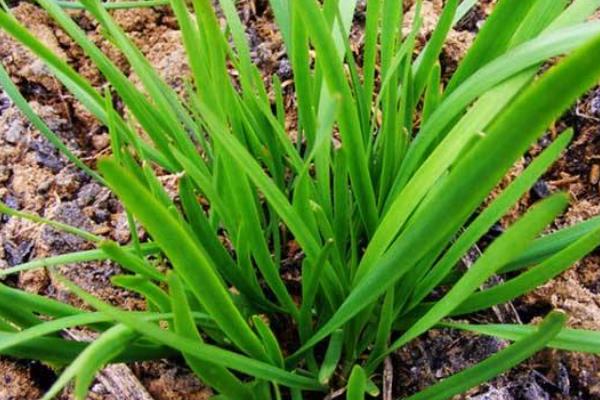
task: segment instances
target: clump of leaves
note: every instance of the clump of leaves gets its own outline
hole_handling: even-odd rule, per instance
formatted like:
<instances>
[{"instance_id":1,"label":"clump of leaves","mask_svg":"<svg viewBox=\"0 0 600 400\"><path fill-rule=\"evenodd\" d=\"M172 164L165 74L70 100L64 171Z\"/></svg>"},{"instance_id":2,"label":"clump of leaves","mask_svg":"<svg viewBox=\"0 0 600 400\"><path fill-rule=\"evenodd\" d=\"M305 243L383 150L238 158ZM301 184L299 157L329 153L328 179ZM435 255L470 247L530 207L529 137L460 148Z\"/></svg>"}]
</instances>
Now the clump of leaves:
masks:
<instances>
[{"instance_id":1,"label":"clump of leaves","mask_svg":"<svg viewBox=\"0 0 600 400\"><path fill-rule=\"evenodd\" d=\"M385 357L434 327L449 327L505 338L514 343L481 363L413 395L410 399L445 399L492 378L545 347L600 353L600 333L564 328L565 315L552 311L540 326L476 325L451 320L512 300L555 277L600 244L600 219L594 219L542 237L541 232L567 207L568 197L560 192L540 201L487 247L468 269L460 261L560 155L573 135L570 129L561 134L531 162L517 178L489 203L485 200L509 169L563 112L600 78L600 23L585 21L600 5L599 0L500 0L451 78L443 86L438 58L449 30L477 1L447 0L437 26L422 50L414 58L421 21L419 0L410 33L402 35L403 1L369 0L367 7L363 53L359 64L347 41L356 1L270 0L270 5L279 27L292 65L297 121L296 141L290 140L282 83L274 76L271 97L254 62L233 0L219 0L219 15L210 0L169 0L178 21L191 72L185 95L179 96L169 87L114 21L103 4L95 0L67 3L37 1L87 54L108 81L110 90L100 93L5 11L0 13L0 27L36 54L83 105L109 129L113 156L100 160L96 171L75 156L29 107L3 69L0 78L4 89L31 120L66 156L115 193L125 207L131 227L131 244L120 245L74 228L1 206L0 212L48 224L95 243L98 249L32 261L0 272L3 276L30 269L112 258L129 274L114 277L114 283L146 297L147 312L122 311L89 294L57 274L67 287L97 311L89 312L3 285L0 289L0 353L67 366L44 398L51 398L73 379L77 398L84 398L95 373L107 363L159 358L179 353L203 382L227 399L302 398L310 393L346 387L349 400L378 394L375 376ZM83 7L101 24L104 34L125 56L144 87L139 89L100 51L61 7ZM99 333L95 341L87 345L60 338L60 330L84 326ZM157 180L157 172L180 175L178 199L173 200ZM302 251L301 260L290 266L284 248L293 239ZM301 287L290 285L281 272L284 262L300 277ZM486 288L482 286L492 275L509 273L501 284ZM540 66L548 59L565 55L557 65L540 74ZM279 342L278 335L295 331L296 343ZM127 107L125 115L112 108L117 97ZM141 243L136 228L139 224L150 237ZM274 330L269 321L280 321L286 332ZM168 271L156 267L167 259Z\"/></svg>"}]
</instances>

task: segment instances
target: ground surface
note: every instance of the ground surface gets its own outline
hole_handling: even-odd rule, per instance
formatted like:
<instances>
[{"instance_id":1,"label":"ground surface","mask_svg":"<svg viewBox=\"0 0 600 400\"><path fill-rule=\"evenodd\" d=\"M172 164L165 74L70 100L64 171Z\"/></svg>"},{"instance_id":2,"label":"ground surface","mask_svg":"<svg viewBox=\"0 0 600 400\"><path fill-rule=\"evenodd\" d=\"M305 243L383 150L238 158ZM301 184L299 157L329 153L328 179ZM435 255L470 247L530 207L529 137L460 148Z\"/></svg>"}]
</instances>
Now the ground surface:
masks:
<instances>
[{"instance_id":1,"label":"ground surface","mask_svg":"<svg viewBox=\"0 0 600 400\"><path fill-rule=\"evenodd\" d=\"M107 191L76 170L33 129L4 94L0 92L0 198L12 207L33 212L78 226L121 242L129 240L126 220L118 203ZM568 190L573 198L570 209L555 225L561 227L600 213L600 88L582 99L521 163L526 164L564 125L576 128L576 138L565 155L522 201L513 214L517 215L534 201L556 190ZM0 59L32 105L52 128L85 160L93 165L95 159L108 152L108 135L50 74L46 67L0 32ZM495 380L474 390L463 398L482 399L600 399L600 358L555 351L545 351L526 364ZM391 358L394 396L409 394L486 357L507 344L500 341L456 332L432 331ZM589 257L562 276L515 303L512 317L528 323L554 308L564 309L570 314L570 326L600 329L600 254ZM163 8L114 12L115 17L142 50L173 86L181 88L187 69L174 18ZM13 218L3 218L0 222L0 269L33 259L87 248L85 241ZM291 71L282 45L264 1L243 1L240 8L256 62L267 76L276 73L291 90ZM178 360L131 364L130 369L154 399L205 399L210 394ZM29 2L13 4L14 15L40 38L98 87L104 84L103 79L74 43L52 23L44 12ZM53 371L39 363L0 358L0 399L37 399L54 379ZM110 284L109 277L120 271L116 265L106 262L62 267L61 271L81 286L104 299L129 309L143 309L143 300ZM442 58L445 74L452 71L491 6L484 4L468 15L451 35ZM81 305L44 271L33 271L9 278L6 283L37 293ZM126 61L103 40L95 23L82 12L72 12L78 22L124 71L129 71ZM424 4L426 16L422 34L423 40L435 24L441 2L433 0ZM359 25L365 20L363 3L357 13L358 27L351 33L354 50L360 50L362 37ZM90 399L117 399L102 383L96 383L90 395ZM495 321L492 313L476 317L483 321ZM288 95L287 105L293 107L293 99ZM288 126L292 132L295 124L291 119ZM163 178L168 185L173 178L167 176ZM68 389L61 398L69 399Z\"/></svg>"}]
</instances>

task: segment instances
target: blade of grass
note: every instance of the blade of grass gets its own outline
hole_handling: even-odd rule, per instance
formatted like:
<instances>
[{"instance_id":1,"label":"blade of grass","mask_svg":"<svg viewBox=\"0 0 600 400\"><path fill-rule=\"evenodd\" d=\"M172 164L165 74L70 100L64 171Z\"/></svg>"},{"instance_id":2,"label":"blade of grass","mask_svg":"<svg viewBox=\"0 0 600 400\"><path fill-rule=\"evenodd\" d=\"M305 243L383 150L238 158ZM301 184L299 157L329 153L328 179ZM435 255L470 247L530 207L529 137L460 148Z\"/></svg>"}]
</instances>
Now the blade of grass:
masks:
<instances>
[{"instance_id":1,"label":"blade of grass","mask_svg":"<svg viewBox=\"0 0 600 400\"><path fill-rule=\"evenodd\" d=\"M80 263L91 261L102 261L111 258L102 249L95 249L93 250L87 250L76 252L35 260L2 270L0 270L0 277L14 274L20 272L59 265L64 265ZM144 255L157 254L161 249L154 243L146 243L141 245L141 248ZM129 252L136 252L135 248L131 246L124 246L123 249Z\"/></svg>"},{"instance_id":2,"label":"blade of grass","mask_svg":"<svg viewBox=\"0 0 600 400\"><path fill-rule=\"evenodd\" d=\"M159 312L166 313L171 311L170 307L169 298L161 288L146 278L138 275L115 275L111 277L111 282L115 285L140 294L147 300L147 302L154 306ZM149 310L153 310L152 306Z\"/></svg>"},{"instance_id":3,"label":"blade of grass","mask_svg":"<svg viewBox=\"0 0 600 400\"><path fill-rule=\"evenodd\" d=\"M154 7L165 6L169 4L169 0L137 0L135 1L117 1L111 2L107 1L101 3L103 8L110 9L126 9L148 7ZM84 5L77 1L71 1L53 0L58 5L63 8L68 9L85 9Z\"/></svg>"},{"instance_id":4,"label":"blade of grass","mask_svg":"<svg viewBox=\"0 0 600 400\"><path fill-rule=\"evenodd\" d=\"M298 9L316 48L318 53L322 58L323 72L331 93L338 93L346 100L342 102L339 116L338 116L344 151L348 153L348 157L353 160L348 166L353 187L365 225L369 232L373 232L377 222L377 212L374 192L369 172L365 149L360 128L360 121L352 94L343 72L344 68L341 61L336 55L335 43L327 27L326 21L315 0L302 0Z\"/></svg>"},{"instance_id":5,"label":"blade of grass","mask_svg":"<svg viewBox=\"0 0 600 400\"><path fill-rule=\"evenodd\" d=\"M365 371L358 365L355 365L352 369L349 379L347 387L347 393L346 400L364 400L366 395L367 389L367 379Z\"/></svg>"},{"instance_id":6,"label":"blade of grass","mask_svg":"<svg viewBox=\"0 0 600 400\"><path fill-rule=\"evenodd\" d=\"M446 93L450 94L465 81L469 77L482 66L505 52L509 45L514 33L521 24L531 9L539 0L501 0L494 8L493 12L486 20L486 22L479 32L474 42L461 62L446 87Z\"/></svg>"},{"instance_id":7,"label":"blade of grass","mask_svg":"<svg viewBox=\"0 0 600 400\"><path fill-rule=\"evenodd\" d=\"M25 219L33 222L39 224L47 225L57 230L77 236L87 241L94 243L101 242L103 238L76 227L63 223L51 220L31 213L15 210L7 206L7 205L0 201L0 214L4 214L8 216Z\"/></svg>"},{"instance_id":8,"label":"blade of grass","mask_svg":"<svg viewBox=\"0 0 600 400\"><path fill-rule=\"evenodd\" d=\"M264 349L232 301L221 280L216 274L216 268L210 258L191 236L190 230L179 221L160 203L127 171L113 161L105 159L99 162L99 169L112 189L142 223L146 229L153 237L197 298L217 323L236 345L245 351L260 359L265 357Z\"/></svg>"},{"instance_id":9,"label":"blade of grass","mask_svg":"<svg viewBox=\"0 0 600 400\"><path fill-rule=\"evenodd\" d=\"M415 138L402 165L400 173L401 187L407 181L434 143L438 141L449 123L455 119L470 104L477 98L493 87L510 77L522 71L531 70L530 75L534 76L535 72L532 68L547 59L558 55L568 53L600 34L600 24L592 23L584 23L550 31L509 51L486 65L472 74L454 91L446 96Z\"/></svg>"},{"instance_id":10,"label":"blade of grass","mask_svg":"<svg viewBox=\"0 0 600 400\"><path fill-rule=\"evenodd\" d=\"M410 260L419 260L441 239L457 231L511 166L525 151L529 145L543 133L546 127L580 95L595 84L600 75L600 66L590 54L600 54L600 38L595 38L569 56L539 79L513 102L501 117L494 122L487 134L454 168L439 190L440 194L427 213L422 214L421 220L414 222L411 230L400 235L387 253L368 274L353 289L334 315L297 353L311 347L369 305L414 265ZM550 95L557 91L563 94L559 97ZM463 194L467 192L472 193L467 199ZM500 145L504 152L496 152ZM448 215L449 208L455 211Z\"/></svg>"},{"instance_id":11,"label":"blade of grass","mask_svg":"<svg viewBox=\"0 0 600 400\"><path fill-rule=\"evenodd\" d=\"M35 112L31 107L27 101L21 94L16 86L10 78L5 68L0 63L0 85L13 102L27 118L42 134L47 140L51 143L70 161L102 185L104 183L101 177L89 167L66 146L62 141L46 124Z\"/></svg>"},{"instance_id":12,"label":"blade of grass","mask_svg":"<svg viewBox=\"0 0 600 400\"><path fill-rule=\"evenodd\" d=\"M547 345L549 347L562 350L595 354L600 354L600 332L580 329L563 328ZM450 322L443 322L441 326L457 329L465 330L486 335L514 341L519 341L538 330L538 327L531 325L493 324L478 325Z\"/></svg>"},{"instance_id":13,"label":"blade of grass","mask_svg":"<svg viewBox=\"0 0 600 400\"><path fill-rule=\"evenodd\" d=\"M452 312L488 279L503 265L513 257L526 249L527 245L560 213L568 206L568 197L564 194L560 193L547 198L533 207L501 236L489 246L483 254L442 299L437 302L426 314L417 321L399 338L389 348L387 354L401 347L435 325L440 320Z\"/></svg>"},{"instance_id":14,"label":"blade of grass","mask_svg":"<svg viewBox=\"0 0 600 400\"><path fill-rule=\"evenodd\" d=\"M553 312L548 315L537 329L512 345L471 368L454 375L408 398L407 400L440 400L450 398L492 378L516 365L534 354L548 344L561 330L566 321L566 317L563 313Z\"/></svg>"},{"instance_id":15,"label":"blade of grass","mask_svg":"<svg viewBox=\"0 0 600 400\"><path fill-rule=\"evenodd\" d=\"M532 290L542 285L553 278L557 276L600 245L600 229L597 229L584 236L571 245L547 259L537 266L532 268L518 276L498 285L488 289L474 293L451 314L458 315L469 313L511 300Z\"/></svg>"},{"instance_id":16,"label":"blade of grass","mask_svg":"<svg viewBox=\"0 0 600 400\"><path fill-rule=\"evenodd\" d=\"M323 384L328 384L335 371L336 370L341 357L344 337L344 331L340 329L333 332L330 339L323 361L319 370L318 377L319 382Z\"/></svg>"},{"instance_id":17,"label":"blade of grass","mask_svg":"<svg viewBox=\"0 0 600 400\"><path fill-rule=\"evenodd\" d=\"M412 66L413 74L413 104L411 110L416 106L416 102L419 100L439 56L446 38L451 28L458 4L458 0L451 0L446 3L435 29L424 49Z\"/></svg>"},{"instance_id":18,"label":"blade of grass","mask_svg":"<svg viewBox=\"0 0 600 400\"><path fill-rule=\"evenodd\" d=\"M500 271L500 273L505 273L528 267L542 261L552 255L570 245L585 235L600 227L600 217L596 217L591 219L560 230L544 236L538 239L532 244L528 250L505 266Z\"/></svg>"},{"instance_id":19,"label":"blade of grass","mask_svg":"<svg viewBox=\"0 0 600 400\"><path fill-rule=\"evenodd\" d=\"M417 304L441 282L465 253L491 228L493 224L501 218L518 199L526 193L549 167L556 161L573 137L573 132L571 128L562 134L546 149L489 205L468 227L460 237L434 266L425 279L418 283L408 309L412 308Z\"/></svg>"},{"instance_id":20,"label":"blade of grass","mask_svg":"<svg viewBox=\"0 0 600 400\"><path fill-rule=\"evenodd\" d=\"M187 353L183 353L187 363L194 372L197 375L206 383L225 395L235 399L250 399L251 397L247 388L230 372L222 366L216 365L194 357ZM177 334L198 342L203 344L203 340L197 329L192 315L183 284L175 273L170 273L168 277L170 299L174 317L174 330Z\"/></svg>"},{"instance_id":21,"label":"blade of grass","mask_svg":"<svg viewBox=\"0 0 600 400\"><path fill-rule=\"evenodd\" d=\"M124 312L101 301L90 295L67 280L59 277L63 283L75 294L89 304L103 313L109 314L114 319L134 330L156 341L203 360L227 367L262 379L274 381L292 387L309 390L320 390L323 388L313 379L298 375L270 365L266 363L231 352L212 345L205 344L165 330L140 318L133 316L131 312Z\"/></svg>"},{"instance_id":22,"label":"blade of grass","mask_svg":"<svg viewBox=\"0 0 600 400\"><path fill-rule=\"evenodd\" d=\"M99 244L100 249L113 260L130 271L144 276L148 278L156 280L160 282L165 282L165 277L154 266L142 258L135 255L121 247L114 242L110 241L104 241Z\"/></svg>"}]
</instances>

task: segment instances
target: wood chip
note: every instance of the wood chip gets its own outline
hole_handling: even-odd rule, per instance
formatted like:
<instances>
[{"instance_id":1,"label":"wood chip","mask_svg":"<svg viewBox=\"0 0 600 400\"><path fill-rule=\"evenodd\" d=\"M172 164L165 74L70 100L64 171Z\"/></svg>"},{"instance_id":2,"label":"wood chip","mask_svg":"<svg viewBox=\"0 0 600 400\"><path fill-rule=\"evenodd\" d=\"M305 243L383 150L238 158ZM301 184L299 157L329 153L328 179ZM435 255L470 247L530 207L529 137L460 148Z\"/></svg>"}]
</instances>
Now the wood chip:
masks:
<instances>
[{"instance_id":1,"label":"wood chip","mask_svg":"<svg viewBox=\"0 0 600 400\"><path fill-rule=\"evenodd\" d=\"M593 164L591 169L590 171L589 180L591 184L598 184L600 181L600 164Z\"/></svg>"},{"instance_id":2,"label":"wood chip","mask_svg":"<svg viewBox=\"0 0 600 400\"><path fill-rule=\"evenodd\" d=\"M96 378L106 389L112 395L117 399L136 400L154 400L153 398L127 365L125 364L110 364L96 374ZM67 330L64 335L79 341L88 341L93 340L94 336L81 331L71 330Z\"/></svg>"}]
</instances>

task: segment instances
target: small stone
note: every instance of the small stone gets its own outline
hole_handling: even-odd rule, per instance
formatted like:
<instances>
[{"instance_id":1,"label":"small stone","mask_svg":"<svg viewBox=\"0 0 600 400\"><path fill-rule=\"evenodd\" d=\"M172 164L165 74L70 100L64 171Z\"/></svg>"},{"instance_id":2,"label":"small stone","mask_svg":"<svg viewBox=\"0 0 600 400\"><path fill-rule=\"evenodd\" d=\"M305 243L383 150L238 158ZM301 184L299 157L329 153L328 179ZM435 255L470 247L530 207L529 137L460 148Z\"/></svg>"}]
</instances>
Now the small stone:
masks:
<instances>
[{"instance_id":1,"label":"small stone","mask_svg":"<svg viewBox=\"0 0 600 400\"><path fill-rule=\"evenodd\" d=\"M6 183L9 179L11 175L12 171L8 166L0 166L0 183Z\"/></svg>"},{"instance_id":2,"label":"small stone","mask_svg":"<svg viewBox=\"0 0 600 400\"><path fill-rule=\"evenodd\" d=\"M79 188L81 184L78 178L78 175L68 169L63 169L56 175L55 180L55 186L56 192L60 197L62 199L68 199L72 198Z\"/></svg>"},{"instance_id":3,"label":"small stone","mask_svg":"<svg viewBox=\"0 0 600 400\"><path fill-rule=\"evenodd\" d=\"M4 244L4 249L6 256L6 260L9 266L14 266L22 263L26 261L31 253L33 246L33 241L23 241L18 244L7 240Z\"/></svg>"},{"instance_id":4,"label":"small stone","mask_svg":"<svg viewBox=\"0 0 600 400\"><path fill-rule=\"evenodd\" d=\"M10 107L11 103L10 99L3 93L0 97L0 116L2 115L4 111L8 109Z\"/></svg>"},{"instance_id":5,"label":"small stone","mask_svg":"<svg viewBox=\"0 0 600 400\"><path fill-rule=\"evenodd\" d=\"M591 114L595 116L600 116L600 90L596 90L592 95L592 97L589 102L589 109Z\"/></svg>"},{"instance_id":6,"label":"small stone","mask_svg":"<svg viewBox=\"0 0 600 400\"><path fill-rule=\"evenodd\" d=\"M551 193L547 185L543 180L538 180L534 185L532 189L532 190L536 196L540 199L542 199L548 197Z\"/></svg>"},{"instance_id":7,"label":"small stone","mask_svg":"<svg viewBox=\"0 0 600 400\"><path fill-rule=\"evenodd\" d=\"M564 364L560 363L559 364L559 365L557 377L557 385L560 389L563 395L567 395L570 393L571 389L571 385L568 371Z\"/></svg>"},{"instance_id":8,"label":"small stone","mask_svg":"<svg viewBox=\"0 0 600 400\"><path fill-rule=\"evenodd\" d=\"M102 150L109 146L109 135L105 134L100 134L98 135L93 135L92 138L92 146L93 146L95 150Z\"/></svg>"},{"instance_id":9,"label":"small stone","mask_svg":"<svg viewBox=\"0 0 600 400\"><path fill-rule=\"evenodd\" d=\"M60 154L55 147L45 140L41 139L31 143L30 148L35 151L36 157L36 162L40 165L50 169L52 172L57 173L64 167L64 163L62 158Z\"/></svg>"},{"instance_id":10,"label":"small stone","mask_svg":"<svg viewBox=\"0 0 600 400\"><path fill-rule=\"evenodd\" d=\"M291 79L293 75L293 72L291 64L288 58L284 57L285 58L280 59L276 73L281 80L284 81Z\"/></svg>"},{"instance_id":11,"label":"small stone","mask_svg":"<svg viewBox=\"0 0 600 400\"><path fill-rule=\"evenodd\" d=\"M37 188L37 193L40 194L44 194L48 192L53 183L53 180L51 179L47 179L39 184Z\"/></svg>"},{"instance_id":12,"label":"small stone","mask_svg":"<svg viewBox=\"0 0 600 400\"><path fill-rule=\"evenodd\" d=\"M87 206L93 203L102 191L102 187L95 182L94 182L83 185L77 195L77 204L82 207Z\"/></svg>"},{"instance_id":13,"label":"small stone","mask_svg":"<svg viewBox=\"0 0 600 400\"><path fill-rule=\"evenodd\" d=\"M5 133L5 141L10 144L14 145L20 142L22 137L23 137L25 128L21 119L14 119L10 124L8 128Z\"/></svg>"},{"instance_id":14,"label":"small stone","mask_svg":"<svg viewBox=\"0 0 600 400\"><path fill-rule=\"evenodd\" d=\"M18 209L20 208L20 204L19 200L15 197L7 193L4 199L4 203L10 208L14 209ZM7 222L10 218L8 215L4 214L0 214L0 222Z\"/></svg>"}]
</instances>

